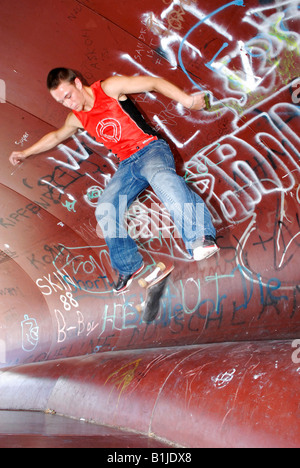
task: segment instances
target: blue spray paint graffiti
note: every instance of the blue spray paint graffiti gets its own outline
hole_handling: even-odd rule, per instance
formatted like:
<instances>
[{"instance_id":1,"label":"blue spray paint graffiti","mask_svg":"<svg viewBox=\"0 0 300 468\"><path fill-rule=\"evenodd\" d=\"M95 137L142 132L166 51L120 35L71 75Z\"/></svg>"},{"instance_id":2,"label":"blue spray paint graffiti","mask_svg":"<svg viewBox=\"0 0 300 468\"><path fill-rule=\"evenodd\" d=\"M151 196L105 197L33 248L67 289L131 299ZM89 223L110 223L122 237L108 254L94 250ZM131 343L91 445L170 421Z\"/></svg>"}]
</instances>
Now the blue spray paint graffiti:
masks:
<instances>
[{"instance_id":1,"label":"blue spray paint graffiti","mask_svg":"<svg viewBox=\"0 0 300 468\"><path fill-rule=\"evenodd\" d=\"M178 57L179 63L182 69L188 78L201 92L205 89L202 87L192 79L190 75L187 71L183 63L182 56L182 51L185 44L191 34L200 26L208 20L219 13L228 8L232 6L245 6L243 0L236 0L229 3L219 8L207 16L192 27L184 37L181 43L179 48ZM226 42L219 51L214 58L209 64L210 65L216 58L221 52L225 48L229 46ZM210 68L210 66L207 67Z\"/></svg>"}]
</instances>

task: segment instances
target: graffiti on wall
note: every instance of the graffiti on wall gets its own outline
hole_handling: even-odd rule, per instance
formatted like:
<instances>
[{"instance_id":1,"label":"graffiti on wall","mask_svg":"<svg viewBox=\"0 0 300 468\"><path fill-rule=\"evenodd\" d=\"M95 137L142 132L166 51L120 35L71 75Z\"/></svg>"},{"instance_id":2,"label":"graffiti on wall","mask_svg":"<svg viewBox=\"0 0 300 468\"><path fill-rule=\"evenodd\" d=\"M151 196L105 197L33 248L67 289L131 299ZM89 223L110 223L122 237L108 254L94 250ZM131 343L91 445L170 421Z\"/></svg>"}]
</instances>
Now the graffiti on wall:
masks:
<instances>
[{"instance_id":1,"label":"graffiti on wall","mask_svg":"<svg viewBox=\"0 0 300 468\"><path fill-rule=\"evenodd\" d=\"M83 130L71 138L73 142L62 145L49 157L38 180L28 174L21 181L31 202L16 211L0 218L0 230L6 234L21 227L23 221L36 222L44 210L66 217L82 241L78 244L66 240L55 245L44 244L42 253L26 253L26 262L34 273L37 288L48 304L56 326L56 344L66 347L68 342L84 339L91 353L116 347L120 333L126 331L126 338L122 346L132 346L155 339L159 329L168 329L171 338L184 334L194 336L211 330L222 335L222 327L242 331L255 320L257 325L273 316L278 322L298 321L299 283L297 261L300 244L299 124L300 81L299 76L300 36L296 27L300 19L299 2L294 0L279 2L250 2L239 0L205 11L196 0L161 0L161 11L146 11L142 14L137 48L130 54L123 54L119 57L135 73L153 74L148 60L163 77L163 63L167 60L171 69L181 68L187 83L197 92L204 89L209 92L212 106L210 110L200 114L185 111L173 102L166 102L156 95L143 95L135 97L137 103L145 108L152 123L180 153L184 161L180 169L186 181L207 203L217 228L221 255L210 263L208 270L189 272L190 259L169 215L150 188L145 191L128 211L126 220L128 231L145 253L148 265L155 264L157 251L176 262L182 275L174 276L164 294L160 315L152 325L145 326L135 307L137 300L135 290L117 300L113 295L108 252L94 216L95 208L101 195L117 168L117 160ZM25 315L22 324L22 348L29 353L34 351L40 338L40 321ZM228 27L225 18L236 13L240 27ZM27 131L15 145L25 145L29 135ZM83 41L90 39L87 30ZM93 311L87 304L93 300Z\"/></svg>"}]
</instances>

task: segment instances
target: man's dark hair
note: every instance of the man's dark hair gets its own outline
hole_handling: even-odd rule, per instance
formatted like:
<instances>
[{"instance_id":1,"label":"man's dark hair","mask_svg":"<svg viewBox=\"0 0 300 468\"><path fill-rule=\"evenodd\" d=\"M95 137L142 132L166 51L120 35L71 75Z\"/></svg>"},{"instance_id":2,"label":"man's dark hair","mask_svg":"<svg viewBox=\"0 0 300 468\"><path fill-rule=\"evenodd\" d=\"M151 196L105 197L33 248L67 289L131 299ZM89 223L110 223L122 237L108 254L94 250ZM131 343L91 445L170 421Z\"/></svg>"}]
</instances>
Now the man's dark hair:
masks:
<instances>
[{"instance_id":1,"label":"man's dark hair","mask_svg":"<svg viewBox=\"0 0 300 468\"><path fill-rule=\"evenodd\" d=\"M47 79L47 86L49 91L57 89L61 83L65 81L74 84L76 79L78 75L77 74L74 70L65 68L55 68L49 72Z\"/></svg>"}]
</instances>

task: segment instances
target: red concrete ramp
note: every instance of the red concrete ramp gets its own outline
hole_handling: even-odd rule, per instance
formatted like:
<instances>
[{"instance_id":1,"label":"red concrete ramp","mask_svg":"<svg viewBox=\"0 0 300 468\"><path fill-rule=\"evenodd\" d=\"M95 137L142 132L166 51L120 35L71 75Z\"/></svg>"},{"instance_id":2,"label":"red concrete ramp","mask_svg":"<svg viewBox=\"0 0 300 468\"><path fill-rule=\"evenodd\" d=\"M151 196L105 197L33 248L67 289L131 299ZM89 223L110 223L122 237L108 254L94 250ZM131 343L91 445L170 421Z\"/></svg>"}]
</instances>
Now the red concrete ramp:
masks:
<instances>
[{"instance_id":1,"label":"red concrete ramp","mask_svg":"<svg viewBox=\"0 0 300 468\"><path fill-rule=\"evenodd\" d=\"M216 0L206 5L198 0L128 1L27 0L23 2L14 0L0 7L0 154L2 165L0 177L0 368L0 410L54 410L57 414L124 429L152 440L148 443L184 446L300 446L298 404L300 305L299 248L300 244L299 143L300 62L299 5L295 0L284 2L249 0L227 3ZM133 96L148 121L160 131L173 148L179 172L208 205L217 228L220 254L201 265L190 260L163 206L149 188L127 215L130 232L137 240L147 266L159 259L175 265L156 320L147 325L135 308L143 298L137 286L118 298L111 292L114 278L106 246L97 227L94 213L99 195L117 168L117 160L83 131L53 151L28 159L17 171L7 162L11 152L26 147L64 122L66 110L54 102L44 85L48 71L58 65L79 69L89 83L114 74L151 74L168 79L190 92L205 89L211 93L212 110L200 113L191 112L158 95Z\"/></svg>"},{"instance_id":2,"label":"red concrete ramp","mask_svg":"<svg viewBox=\"0 0 300 468\"><path fill-rule=\"evenodd\" d=\"M131 434L124 443L147 443L149 447L175 445L181 447L297 447L299 443L299 428L297 419L299 398L299 365L291 364L291 343L284 341L229 343L154 349L150 350L116 351L3 369L0 375L1 394L0 407L14 411L22 406L22 410L51 413L66 416L92 424L129 430ZM94 431L87 427L86 436ZM143 437L139 442L138 435Z\"/></svg>"}]
</instances>

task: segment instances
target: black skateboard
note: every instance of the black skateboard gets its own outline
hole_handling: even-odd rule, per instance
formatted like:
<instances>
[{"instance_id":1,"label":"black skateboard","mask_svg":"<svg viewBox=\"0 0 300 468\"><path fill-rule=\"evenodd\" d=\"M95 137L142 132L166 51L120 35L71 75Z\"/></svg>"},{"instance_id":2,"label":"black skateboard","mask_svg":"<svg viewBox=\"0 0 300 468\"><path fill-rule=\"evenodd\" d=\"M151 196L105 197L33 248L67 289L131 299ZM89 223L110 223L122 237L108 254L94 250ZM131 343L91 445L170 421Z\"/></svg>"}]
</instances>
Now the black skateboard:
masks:
<instances>
[{"instance_id":1,"label":"black skateboard","mask_svg":"<svg viewBox=\"0 0 300 468\"><path fill-rule=\"evenodd\" d=\"M139 279L139 285L146 290L146 298L143 304L138 305L136 309L137 309L139 313L143 313L143 321L148 324L154 321L158 314L160 309L160 303L168 282L169 278L171 274L174 269L174 265L167 267L161 262L156 265L156 269L148 277Z\"/></svg>"}]
</instances>

